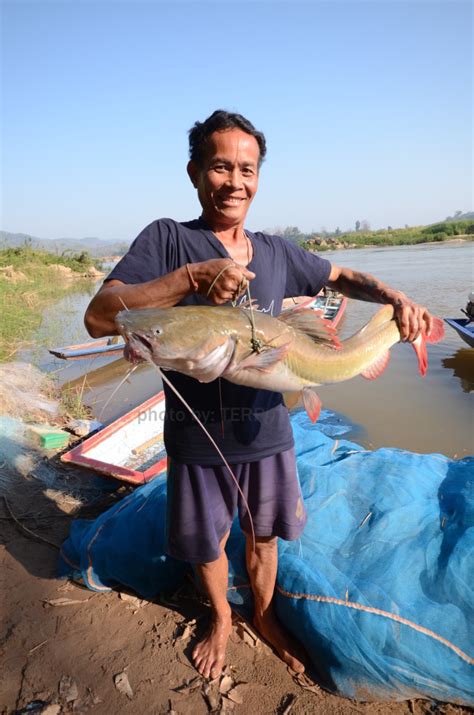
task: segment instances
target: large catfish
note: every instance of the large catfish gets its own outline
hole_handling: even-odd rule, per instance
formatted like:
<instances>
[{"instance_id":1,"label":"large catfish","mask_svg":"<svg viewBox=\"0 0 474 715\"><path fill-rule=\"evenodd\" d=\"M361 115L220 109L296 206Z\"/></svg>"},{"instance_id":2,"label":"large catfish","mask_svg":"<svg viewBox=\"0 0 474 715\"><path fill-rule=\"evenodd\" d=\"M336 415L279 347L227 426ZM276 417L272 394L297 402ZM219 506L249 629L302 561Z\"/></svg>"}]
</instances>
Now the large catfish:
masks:
<instances>
[{"instance_id":1,"label":"large catfish","mask_svg":"<svg viewBox=\"0 0 474 715\"><path fill-rule=\"evenodd\" d=\"M302 392L304 405L313 422L317 419L321 406L319 398L310 388L322 384L340 382L360 374L369 380L378 377L387 366L390 348L400 340L400 332L394 317L393 306L387 305L381 308L364 327L349 339L340 342L334 328L312 310L298 308L282 313L278 318L247 308L209 307L183 307L138 309L122 311L116 316L116 326L128 343L126 351L130 360L150 360L160 367L181 372L202 382L210 382L220 376L236 384L280 392ZM444 337L443 321L434 317L434 326L429 336L423 333L412 343L417 355L420 374L425 375L427 367L426 342L436 343Z\"/></svg>"}]
</instances>

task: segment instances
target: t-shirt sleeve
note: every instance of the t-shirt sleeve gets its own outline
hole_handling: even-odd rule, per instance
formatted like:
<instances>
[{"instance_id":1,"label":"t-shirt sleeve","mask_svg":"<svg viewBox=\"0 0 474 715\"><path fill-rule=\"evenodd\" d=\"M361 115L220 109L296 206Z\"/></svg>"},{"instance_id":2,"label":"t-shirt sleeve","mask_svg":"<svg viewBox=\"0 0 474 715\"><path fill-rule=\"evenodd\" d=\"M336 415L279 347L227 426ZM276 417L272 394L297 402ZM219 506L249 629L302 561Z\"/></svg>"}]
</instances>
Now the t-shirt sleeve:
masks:
<instances>
[{"instance_id":1,"label":"t-shirt sleeve","mask_svg":"<svg viewBox=\"0 0 474 715\"><path fill-rule=\"evenodd\" d=\"M331 269L331 263L317 255L309 252L298 246L286 240L281 238L282 245L285 255L287 264L287 268L285 292L285 297L308 296L316 295L327 283Z\"/></svg>"},{"instance_id":2,"label":"t-shirt sleeve","mask_svg":"<svg viewBox=\"0 0 474 715\"><path fill-rule=\"evenodd\" d=\"M176 232L171 222L167 220L159 220L151 223L140 233L130 246L129 250L117 264L104 281L119 280L127 284L136 284L146 282L162 276L176 269Z\"/></svg>"}]
</instances>

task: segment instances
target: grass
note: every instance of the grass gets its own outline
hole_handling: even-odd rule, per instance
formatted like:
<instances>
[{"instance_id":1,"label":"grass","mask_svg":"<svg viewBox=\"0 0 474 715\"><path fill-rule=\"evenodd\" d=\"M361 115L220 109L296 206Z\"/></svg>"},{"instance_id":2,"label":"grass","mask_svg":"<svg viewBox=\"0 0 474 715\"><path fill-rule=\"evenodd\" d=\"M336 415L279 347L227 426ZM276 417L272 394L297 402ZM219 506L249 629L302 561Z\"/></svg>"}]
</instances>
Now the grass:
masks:
<instances>
[{"instance_id":1,"label":"grass","mask_svg":"<svg viewBox=\"0 0 474 715\"><path fill-rule=\"evenodd\" d=\"M101 265L92 259L85 253L60 256L39 250L34 250L26 244L25 246L0 250L0 267L12 266L13 270L23 273L25 279L15 282L0 276L0 304L2 308L2 319L0 327L0 362L4 362L14 357L20 348L26 344L33 333L41 324L44 307L78 288L76 279L72 282L61 280L56 271L50 267L53 263L63 265L78 273L83 273L91 266L97 267Z\"/></svg>"},{"instance_id":2,"label":"grass","mask_svg":"<svg viewBox=\"0 0 474 715\"><path fill-rule=\"evenodd\" d=\"M61 391L61 407L68 417L75 419L90 419L92 413L90 408L83 404L82 398L84 390L85 382L87 375L85 375L81 386L76 385L76 386L63 387Z\"/></svg>"}]
</instances>

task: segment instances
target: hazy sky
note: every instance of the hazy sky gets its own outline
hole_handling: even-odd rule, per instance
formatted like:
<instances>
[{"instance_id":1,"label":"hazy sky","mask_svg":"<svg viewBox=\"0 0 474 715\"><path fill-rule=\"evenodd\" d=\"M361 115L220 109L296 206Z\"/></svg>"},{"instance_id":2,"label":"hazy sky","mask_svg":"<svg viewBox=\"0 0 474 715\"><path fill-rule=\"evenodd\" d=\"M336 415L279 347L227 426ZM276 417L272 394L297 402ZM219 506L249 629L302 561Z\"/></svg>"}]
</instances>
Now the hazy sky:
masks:
<instances>
[{"instance_id":1,"label":"hazy sky","mask_svg":"<svg viewBox=\"0 0 474 715\"><path fill-rule=\"evenodd\" d=\"M227 0L190 2L69 0L55 1L2 0L2 12L2 229L50 238L94 236L130 240L151 220L166 216L185 221L200 215L197 200L186 173L188 128L220 107L244 113L267 137L269 155L261 170L260 188L247 220L249 230L296 224L303 231L353 227L356 220L367 219L373 227L435 222L458 210L472 210L472 7L470 2L424 0L300 2Z\"/></svg>"}]
</instances>

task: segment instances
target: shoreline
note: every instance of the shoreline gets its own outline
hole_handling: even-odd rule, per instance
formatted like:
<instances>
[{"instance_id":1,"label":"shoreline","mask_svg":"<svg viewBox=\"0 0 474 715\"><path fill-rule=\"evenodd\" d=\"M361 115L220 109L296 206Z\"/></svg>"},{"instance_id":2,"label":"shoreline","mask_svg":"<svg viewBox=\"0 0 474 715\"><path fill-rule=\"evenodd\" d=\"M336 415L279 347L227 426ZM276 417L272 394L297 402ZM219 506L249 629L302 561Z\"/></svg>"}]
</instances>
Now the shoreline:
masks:
<instances>
[{"instance_id":1,"label":"shoreline","mask_svg":"<svg viewBox=\"0 0 474 715\"><path fill-rule=\"evenodd\" d=\"M321 250L306 248L309 252L318 254L321 253L338 252L352 250L381 249L409 248L413 247L440 246L447 244L462 244L474 242L474 236L467 235L465 236L459 236L441 241L429 241L408 243L392 244L388 243L384 244L353 244L346 246L341 244L332 246Z\"/></svg>"}]
</instances>

